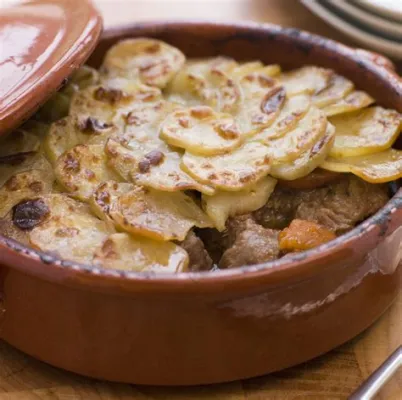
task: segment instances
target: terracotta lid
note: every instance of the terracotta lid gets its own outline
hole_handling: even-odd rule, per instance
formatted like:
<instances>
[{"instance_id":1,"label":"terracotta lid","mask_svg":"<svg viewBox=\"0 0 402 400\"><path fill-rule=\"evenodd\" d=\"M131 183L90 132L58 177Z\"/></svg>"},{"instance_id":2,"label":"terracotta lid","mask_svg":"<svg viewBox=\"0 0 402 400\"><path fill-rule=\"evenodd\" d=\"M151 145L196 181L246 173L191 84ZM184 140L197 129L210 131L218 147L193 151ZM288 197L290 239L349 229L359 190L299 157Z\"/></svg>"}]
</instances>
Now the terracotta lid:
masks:
<instances>
[{"instance_id":1,"label":"terracotta lid","mask_svg":"<svg viewBox=\"0 0 402 400\"><path fill-rule=\"evenodd\" d=\"M16 127L35 112L40 105L44 103L49 96L60 87L64 79L69 76L74 69L83 64L96 45L102 29L102 20L100 15L89 0L8 0L0 6L0 135Z\"/></svg>"}]
</instances>

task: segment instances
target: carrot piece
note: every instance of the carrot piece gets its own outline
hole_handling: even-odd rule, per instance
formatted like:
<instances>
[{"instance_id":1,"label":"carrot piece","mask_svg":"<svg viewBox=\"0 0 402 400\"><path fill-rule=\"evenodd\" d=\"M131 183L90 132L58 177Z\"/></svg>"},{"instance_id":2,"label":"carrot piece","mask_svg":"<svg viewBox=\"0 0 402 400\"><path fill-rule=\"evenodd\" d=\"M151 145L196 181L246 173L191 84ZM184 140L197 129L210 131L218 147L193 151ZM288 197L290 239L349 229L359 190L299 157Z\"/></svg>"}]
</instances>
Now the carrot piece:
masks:
<instances>
[{"instance_id":1,"label":"carrot piece","mask_svg":"<svg viewBox=\"0 0 402 400\"><path fill-rule=\"evenodd\" d=\"M279 246L281 251L288 252L296 252L311 249L336 238L336 235L331 231L320 225L310 221L294 219L288 227L281 231L279 235Z\"/></svg>"}]
</instances>

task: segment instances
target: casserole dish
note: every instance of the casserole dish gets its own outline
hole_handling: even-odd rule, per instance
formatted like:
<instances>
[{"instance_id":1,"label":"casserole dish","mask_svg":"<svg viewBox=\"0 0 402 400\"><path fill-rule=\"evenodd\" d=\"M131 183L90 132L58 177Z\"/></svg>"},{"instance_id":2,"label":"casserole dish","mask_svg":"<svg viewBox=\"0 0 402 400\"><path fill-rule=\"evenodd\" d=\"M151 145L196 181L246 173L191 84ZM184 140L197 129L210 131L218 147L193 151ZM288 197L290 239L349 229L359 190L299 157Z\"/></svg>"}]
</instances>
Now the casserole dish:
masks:
<instances>
[{"instance_id":1,"label":"casserole dish","mask_svg":"<svg viewBox=\"0 0 402 400\"><path fill-rule=\"evenodd\" d=\"M56 366L85 375L108 380L140 384L179 385L214 383L257 376L294 365L319 355L350 339L373 323L393 301L401 285L402 193L400 189L392 199L376 214L345 235L315 249L270 263L211 273L189 273L170 276L105 270L60 260L49 255L40 254L4 237L0 238L2 310L1 337L9 343L30 355ZM90 65L98 67L107 49L120 39L131 37L155 37L175 46L190 57L226 55L238 60L259 59L265 63L277 62L289 68L310 64L333 68L375 97L380 105L402 111L402 83L388 60L364 51L354 50L332 41L303 32L271 25L194 23L152 23L134 25L106 32L89 60Z\"/></svg>"}]
</instances>

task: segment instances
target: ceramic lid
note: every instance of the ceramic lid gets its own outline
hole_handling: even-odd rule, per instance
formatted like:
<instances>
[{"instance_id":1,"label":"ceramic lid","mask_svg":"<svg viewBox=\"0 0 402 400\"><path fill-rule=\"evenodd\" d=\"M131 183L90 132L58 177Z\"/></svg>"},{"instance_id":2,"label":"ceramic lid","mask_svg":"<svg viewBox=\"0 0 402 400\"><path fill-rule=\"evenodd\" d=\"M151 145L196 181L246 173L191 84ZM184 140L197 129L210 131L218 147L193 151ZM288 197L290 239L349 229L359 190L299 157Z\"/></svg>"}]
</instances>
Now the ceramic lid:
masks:
<instances>
[{"instance_id":1,"label":"ceramic lid","mask_svg":"<svg viewBox=\"0 0 402 400\"><path fill-rule=\"evenodd\" d=\"M64 79L70 75L74 69L83 64L96 45L102 29L102 20L100 15L89 0L7 0L0 3L0 135L16 127L35 112L40 105L44 103L49 96L60 87Z\"/></svg>"}]
</instances>

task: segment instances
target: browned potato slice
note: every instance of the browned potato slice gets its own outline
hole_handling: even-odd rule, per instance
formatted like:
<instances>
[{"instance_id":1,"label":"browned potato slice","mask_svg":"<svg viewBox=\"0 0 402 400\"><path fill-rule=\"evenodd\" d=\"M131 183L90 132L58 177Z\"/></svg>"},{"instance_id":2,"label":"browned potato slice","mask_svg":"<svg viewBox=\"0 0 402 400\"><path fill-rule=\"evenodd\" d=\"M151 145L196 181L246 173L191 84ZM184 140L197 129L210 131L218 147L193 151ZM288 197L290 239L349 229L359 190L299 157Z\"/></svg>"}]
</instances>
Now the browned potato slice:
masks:
<instances>
[{"instance_id":1,"label":"browned potato slice","mask_svg":"<svg viewBox=\"0 0 402 400\"><path fill-rule=\"evenodd\" d=\"M326 106L323 109L327 116L332 116L356 111L363 108L367 107L373 103L374 103L374 99L365 92L361 91L353 91L352 93L348 94L345 98L341 99L336 102Z\"/></svg>"},{"instance_id":2,"label":"browned potato slice","mask_svg":"<svg viewBox=\"0 0 402 400\"><path fill-rule=\"evenodd\" d=\"M29 241L28 232L25 230L20 229L14 224L13 219L13 211L10 211L9 213L0 219L0 234L8 238L14 239L14 240L25 245L29 245Z\"/></svg>"},{"instance_id":3,"label":"browned potato slice","mask_svg":"<svg viewBox=\"0 0 402 400\"><path fill-rule=\"evenodd\" d=\"M139 167L137 171L132 173L131 177L134 182L141 185L159 190L172 192L176 191L191 190L196 190L202 193L211 195L215 192L212 187L201 184L181 169L180 166L182 156L178 153L173 151L163 152L155 150L144 155L140 162L138 163Z\"/></svg>"},{"instance_id":4,"label":"browned potato slice","mask_svg":"<svg viewBox=\"0 0 402 400\"><path fill-rule=\"evenodd\" d=\"M250 142L230 153L222 155L207 157L196 155L186 152L182 159L182 168L200 182L222 190L235 191L241 190L249 187L255 183L261 178L269 173L270 169L271 161L269 154L270 150L264 145L258 142Z\"/></svg>"},{"instance_id":5,"label":"browned potato slice","mask_svg":"<svg viewBox=\"0 0 402 400\"><path fill-rule=\"evenodd\" d=\"M18 173L9 178L0 189L0 217L4 217L9 212L11 208L22 200L28 198L51 192L54 180L54 175L47 170L32 170Z\"/></svg>"},{"instance_id":6,"label":"browned potato slice","mask_svg":"<svg viewBox=\"0 0 402 400\"><path fill-rule=\"evenodd\" d=\"M335 129L332 125L328 124L327 131L324 137L317 142L313 147L305 152L298 158L293 161L286 163L273 163L270 174L278 179L289 180L294 180L306 176L323 163L330 151L333 145L335 136Z\"/></svg>"},{"instance_id":7,"label":"browned potato slice","mask_svg":"<svg viewBox=\"0 0 402 400\"><path fill-rule=\"evenodd\" d=\"M107 181L98 185L92 194L90 199L89 204L93 212L101 219L108 221L112 221L109 213L111 205L117 201L118 197L131 191L135 188L134 184L121 182L111 181Z\"/></svg>"},{"instance_id":8,"label":"browned potato slice","mask_svg":"<svg viewBox=\"0 0 402 400\"><path fill-rule=\"evenodd\" d=\"M172 240L184 240L188 232L193 226L203 227L211 227L212 223L209 219L190 197L181 192L168 193L140 187L135 187L133 190L126 194L119 196L116 201L110 205L109 213L114 222L119 226L119 228L131 233L141 235L152 239L165 241Z\"/></svg>"},{"instance_id":9,"label":"browned potato slice","mask_svg":"<svg viewBox=\"0 0 402 400\"><path fill-rule=\"evenodd\" d=\"M219 57L218 58L200 61L194 61L189 63L176 75L168 89L168 99L181 104L193 106L198 105L207 105L219 112L235 112L241 101L241 91L238 83L227 74L238 64L231 59Z\"/></svg>"},{"instance_id":10,"label":"browned potato slice","mask_svg":"<svg viewBox=\"0 0 402 400\"><path fill-rule=\"evenodd\" d=\"M175 273L187 270L188 264L188 256L185 250L173 243L156 241L150 239L132 236L125 233L116 233L111 235L106 239L101 248L97 249L93 261L94 265L99 265L105 268L138 272L145 271L152 271L160 273Z\"/></svg>"},{"instance_id":11,"label":"browned potato slice","mask_svg":"<svg viewBox=\"0 0 402 400\"><path fill-rule=\"evenodd\" d=\"M214 112L212 108L204 106L191 107L192 108L175 111L166 118L161 126L160 137L166 141L170 145L183 148L195 154L213 155L225 153L239 146L241 142L240 132L232 116Z\"/></svg>"},{"instance_id":12,"label":"browned potato slice","mask_svg":"<svg viewBox=\"0 0 402 400\"><path fill-rule=\"evenodd\" d=\"M99 82L100 78L99 73L97 70L86 65L83 65L74 72L71 76L69 80L69 84L75 85L80 89L84 89L90 86L95 85Z\"/></svg>"},{"instance_id":13,"label":"browned potato slice","mask_svg":"<svg viewBox=\"0 0 402 400\"><path fill-rule=\"evenodd\" d=\"M53 123L44 141L43 146L46 156L52 164L55 164L58 158L65 152L71 149L78 144L83 144L88 142L101 141L99 140L105 141L107 137L116 132L116 127L111 123L105 123L91 117L85 117L79 120L73 117L67 117Z\"/></svg>"},{"instance_id":14,"label":"browned potato slice","mask_svg":"<svg viewBox=\"0 0 402 400\"><path fill-rule=\"evenodd\" d=\"M269 147L269 153L274 163L278 163L295 160L297 158L304 152L312 148L325 134L327 127L327 121L324 113L315 107L311 107L307 113L299 122L295 129L288 132L283 136L276 139L267 138L262 140L264 144Z\"/></svg>"},{"instance_id":15,"label":"browned potato slice","mask_svg":"<svg viewBox=\"0 0 402 400\"><path fill-rule=\"evenodd\" d=\"M321 168L331 171L340 172L349 172L354 174L366 181L373 183L381 183L388 182L402 178L402 151L394 149L389 149L382 152L368 155L353 157L347 157L340 159L330 157L321 164Z\"/></svg>"},{"instance_id":16,"label":"browned potato slice","mask_svg":"<svg viewBox=\"0 0 402 400\"><path fill-rule=\"evenodd\" d=\"M312 96L312 103L317 107L322 108L337 102L341 100L351 92L352 92L354 88L354 83L342 76L335 74L330 79L329 86L322 90Z\"/></svg>"},{"instance_id":17,"label":"browned potato slice","mask_svg":"<svg viewBox=\"0 0 402 400\"><path fill-rule=\"evenodd\" d=\"M331 117L330 122L336 127L336 133L335 142L330 154L330 156L339 158L377 153L390 148L398 136L402 125L402 116L396 110L385 109L381 107L372 107L352 113Z\"/></svg>"},{"instance_id":18,"label":"browned potato slice","mask_svg":"<svg viewBox=\"0 0 402 400\"><path fill-rule=\"evenodd\" d=\"M236 115L236 120L244 136L251 136L260 130L271 125L278 116L285 103L286 97L286 93L284 88L277 85L275 80L264 74L255 72L246 75L240 80L240 84L243 94L243 103Z\"/></svg>"},{"instance_id":19,"label":"browned potato slice","mask_svg":"<svg viewBox=\"0 0 402 400\"><path fill-rule=\"evenodd\" d=\"M52 167L41 152L25 152L23 153L19 153L6 156L0 158L0 188L8 180L14 175L21 172L33 170L43 170L48 172L49 176L53 176Z\"/></svg>"},{"instance_id":20,"label":"browned potato slice","mask_svg":"<svg viewBox=\"0 0 402 400\"><path fill-rule=\"evenodd\" d=\"M279 114L273 124L267 128L264 129L254 136L253 140L261 140L268 139L266 140L282 137L286 133L296 128L300 120L305 116L311 105L309 96L303 95L297 95L287 99L284 104Z\"/></svg>"},{"instance_id":21,"label":"browned potato slice","mask_svg":"<svg viewBox=\"0 0 402 400\"><path fill-rule=\"evenodd\" d=\"M203 208L214 224L219 231L225 230L225 224L227 219L232 216L245 214L256 210L264 206L275 187L277 180L267 176L262 178L256 183L247 189L235 192L218 191L212 196L203 195L202 200Z\"/></svg>"},{"instance_id":22,"label":"browned potato slice","mask_svg":"<svg viewBox=\"0 0 402 400\"><path fill-rule=\"evenodd\" d=\"M309 94L313 95L322 91L330 85L331 79L333 72L332 70L314 66L306 66L282 74L278 79L279 81L284 87L288 96L291 96L299 94Z\"/></svg>"},{"instance_id":23,"label":"browned potato slice","mask_svg":"<svg viewBox=\"0 0 402 400\"><path fill-rule=\"evenodd\" d=\"M103 145L78 145L63 154L57 161L55 167L56 177L59 183L75 196L83 201L88 200L96 187L100 183L109 180L119 180L118 175L111 169L107 166L107 159Z\"/></svg>"},{"instance_id":24,"label":"browned potato slice","mask_svg":"<svg viewBox=\"0 0 402 400\"><path fill-rule=\"evenodd\" d=\"M30 245L42 251L51 252L59 256L64 259L85 263L90 263L97 248L99 248L110 234L114 233L113 228L108 224L92 215L88 206L72 199L65 195L58 194L54 194L40 197L33 202L26 204L20 203L20 208L19 213L22 216L20 222L25 223L26 215L34 215L38 218L33 222L28 222L29 229L33 229L29 232ZM31 211L24 211L28 206ZM14 220L16 217L16 210L14 214Z\"/></svg>"},{"instance_id":25,"label":"browned potato slice","mask_svg":"<svg viewBox=\"0 0 402 400\"><path fill-rule=\"evenodd\" d=\"M106 54L102 68L107 74L128 77L131 79L137 79L145 84L162 88L170 81L183 65L185 61L185 57L181 51L176 48L158 40L146 38L134 38L120 41L109 50Z\"/></svg>"}]
</instances>

